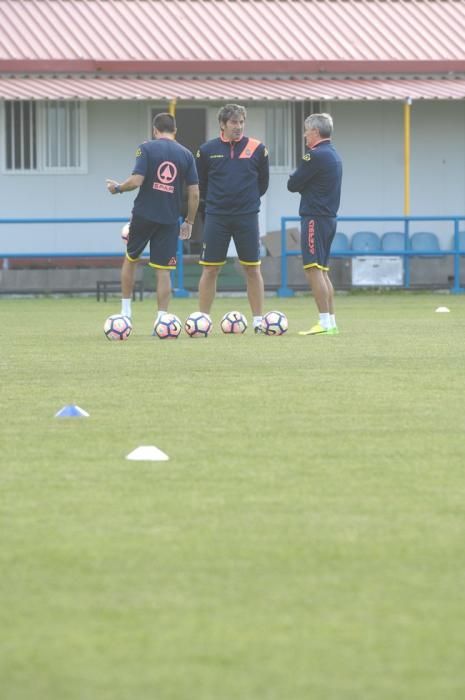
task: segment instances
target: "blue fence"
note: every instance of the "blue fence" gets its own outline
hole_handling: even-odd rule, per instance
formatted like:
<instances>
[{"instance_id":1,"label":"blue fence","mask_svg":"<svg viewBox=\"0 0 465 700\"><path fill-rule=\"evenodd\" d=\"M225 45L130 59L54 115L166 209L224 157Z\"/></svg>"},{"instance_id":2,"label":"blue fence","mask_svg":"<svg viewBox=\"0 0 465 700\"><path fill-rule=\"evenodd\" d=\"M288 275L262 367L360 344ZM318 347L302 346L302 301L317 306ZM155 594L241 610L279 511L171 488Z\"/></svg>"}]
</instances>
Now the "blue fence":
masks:
<instances>
[{"instance_id":1,"label":"blue fence","mask_svg":"<svg viewBox=\"0 0 465 700\"><path fill-rule=\"evenodd\" d=\"M403 249L386 251L378 250L372 252L365 250L355 250L333 251L333 257L349 257L374 255L379 256L402 256L404 268L404 288L410 288L410 257L438 257L453 256L454 264L454 281L451 291L455 293L464 293L465 289L460 286L460 258L465 255L465 251L459 248L459 222L465 221L465 216L441 216L355 217L338 217L338 222L398 222L403 224L404 242ZM453 226L454 247L448 250L420 251L411 249L409 245L410 237L410 223L415 222L450 222ZM127 217L82 217L80 218L0 218L0 224L70 224L127 223ZM288 222L300 222L300 217L281 217L281 285L278 290L278 295L283 297L292 296L295 292L288 286L287 257L300 255L299 251L288 251L286 231ZM0 258L7 260L11 258L47 258L72 257L105 258L117 256L118 252L82 252L76 253L52 251L39 253L3 252L0 247ZM172 273L173 295L179 297L185 297L190 294L184 287L183 241L179 240L177 252L177 271Z\"/></svg>"},{"instance_id":2,"label":"blue fence","mask_svg":"<svg viewBox=\"0 0 465 700\"><path fill-rule=\"evenodd\" d=\"M411 285L410 274L410 257L440 257L453 256L454 264L454 281L451 291L455 293L464 293L465 289L460 287L460 257L465 255L465 250L460 250L459 241L459 221L465 221L465 216L434 216L362 217L340 216L337 223L344 222L380 222L384 223L393 222L403 223L404 243L403 249L386 251L380 250L373 251L361 250L332 251L332 257L379 256L401 256L403 260L404 272L404 288L409 289ZM453 248L446 250L422 251L410 249L410 223L415 222L427 222L450 222L453 226L453 237L454 243ZM281 217L281 285L278 291L278 295L284 297L294 295L293 290L289 288L288 283L287 261L288 257L301 255L299 251L287 251L287 223L292 222L300 222L300 217Z\"/></svg>"},{"instance_id":3,"label":"blue fence","mask_svg":"<svg viewBox=\"0 0 465 700\"><path fill-rule=\"evenodd\" d=\"M124 217L93 217L71 218L0 218L0 224L82 224L105 223L118 223L122 224L128 222L128 216ZM118 256L119 252L81 252L77 253L52 251L54 252L29 253L19 252L3 252L0 247L0 258L6 260L10 259L33 258L105 258ZM183 242L178 238L177 259L177 269L172 274L173 295L177 297L185 297L189 296L189 292L184 288L184 271L183 248ZM124 256L123 250L120 257ZM141 257L146 258L148 254Z\"/></svg>"}]
</instances>

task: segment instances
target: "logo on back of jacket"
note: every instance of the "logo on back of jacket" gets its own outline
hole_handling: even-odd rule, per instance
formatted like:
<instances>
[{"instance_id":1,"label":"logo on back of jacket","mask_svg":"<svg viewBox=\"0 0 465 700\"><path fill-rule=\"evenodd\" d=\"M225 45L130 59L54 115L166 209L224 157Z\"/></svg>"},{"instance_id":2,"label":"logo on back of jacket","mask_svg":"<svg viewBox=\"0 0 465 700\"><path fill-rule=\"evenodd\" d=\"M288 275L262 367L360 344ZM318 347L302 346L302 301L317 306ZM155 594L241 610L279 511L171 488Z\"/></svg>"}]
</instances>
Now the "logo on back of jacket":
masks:
<instances>
[{"instance_id":1,"label":"logo on back of jacket","mask_svg":"<svg viewBox=\"0 0 465 700\"><path fill-rule=\"evenodd\" d=\"M170 184L177 178L177 169L175 164L170 161L164 161L159 166L156 173L157 180L153 184L153 189L174 194L175 187Z\"/></svg>"}]
</instances>

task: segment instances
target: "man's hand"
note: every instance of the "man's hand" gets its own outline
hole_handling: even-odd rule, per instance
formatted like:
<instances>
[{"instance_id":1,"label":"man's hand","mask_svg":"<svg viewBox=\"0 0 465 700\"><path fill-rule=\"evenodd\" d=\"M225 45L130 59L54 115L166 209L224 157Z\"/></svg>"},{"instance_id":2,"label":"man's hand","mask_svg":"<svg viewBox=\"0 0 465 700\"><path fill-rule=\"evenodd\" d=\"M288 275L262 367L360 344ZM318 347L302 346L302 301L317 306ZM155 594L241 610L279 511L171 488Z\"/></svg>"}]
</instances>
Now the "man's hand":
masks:
<instances>
[{"instance_id":1,"label":"man's hand","mask_svg":"<svg viewBox=\"0 0 465 700\"><path fill-rule=\"evenodd\" d=\"M106 182L107 189L111 194L115 194L119 191L115 188L120 184L116 181L111 179L107 179Z\"/></svg>"},{"instance_id":2,"label":"man's hand","mask_svg":"<svg viewBox=\"0 0 465 700\"><path fill-rule=\"evenodd\" d=\"M179 238L182 240L187 240L191 238L192 230L192 223L191 223L186 220L181 224L180 229Z\"/></svg>"}]
</instances>

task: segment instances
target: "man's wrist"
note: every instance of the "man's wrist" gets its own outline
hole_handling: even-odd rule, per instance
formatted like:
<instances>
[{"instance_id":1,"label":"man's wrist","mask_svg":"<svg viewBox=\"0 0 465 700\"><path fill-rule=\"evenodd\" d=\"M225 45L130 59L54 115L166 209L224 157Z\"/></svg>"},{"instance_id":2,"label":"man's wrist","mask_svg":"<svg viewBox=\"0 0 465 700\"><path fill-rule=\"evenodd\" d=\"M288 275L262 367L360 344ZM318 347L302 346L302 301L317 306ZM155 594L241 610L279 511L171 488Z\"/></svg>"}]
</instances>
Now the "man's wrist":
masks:
<instances>
[{"instance_id":1,"label":"man's wrist","mask_svg":"<svg viewBox=\"0 0 465 700\"><path fill-rule=\"evenodd\" d=\"M191 221L187 218L185 218L185 223L189 224L189 225L193 226L193 222Z\"/></svg>"},{"instance_id":2,"label":"man's wrist","mask_svg":"<svg viewBox=\"0 0 465 700\"><path fill-rule=\"evenodd\" d=\"M114 186L114 189L115 193L119 193L121 194L123 193L119 184L118 184Z\"/></svg>"}]
</instances>

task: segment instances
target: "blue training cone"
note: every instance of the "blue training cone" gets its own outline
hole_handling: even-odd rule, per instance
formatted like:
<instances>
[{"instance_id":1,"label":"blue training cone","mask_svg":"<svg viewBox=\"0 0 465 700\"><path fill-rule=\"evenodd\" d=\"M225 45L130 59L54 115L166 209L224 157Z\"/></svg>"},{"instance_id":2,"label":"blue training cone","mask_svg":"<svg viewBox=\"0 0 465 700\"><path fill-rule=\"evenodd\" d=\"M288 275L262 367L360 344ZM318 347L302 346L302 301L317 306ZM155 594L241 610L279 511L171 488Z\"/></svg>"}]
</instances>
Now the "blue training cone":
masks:
<instances>
[{"instance_id":1,"label":"blue training cone","mask_svg":"<svg viewBox=\"0 0 465 700\"><path fill-rule=\"evenodd\" d=\"M89 413L84 410L76 405L66 405L60 410L55 414L55 417L63 418L74 417L88 417Z\"/></svg>"}]
</instances>

